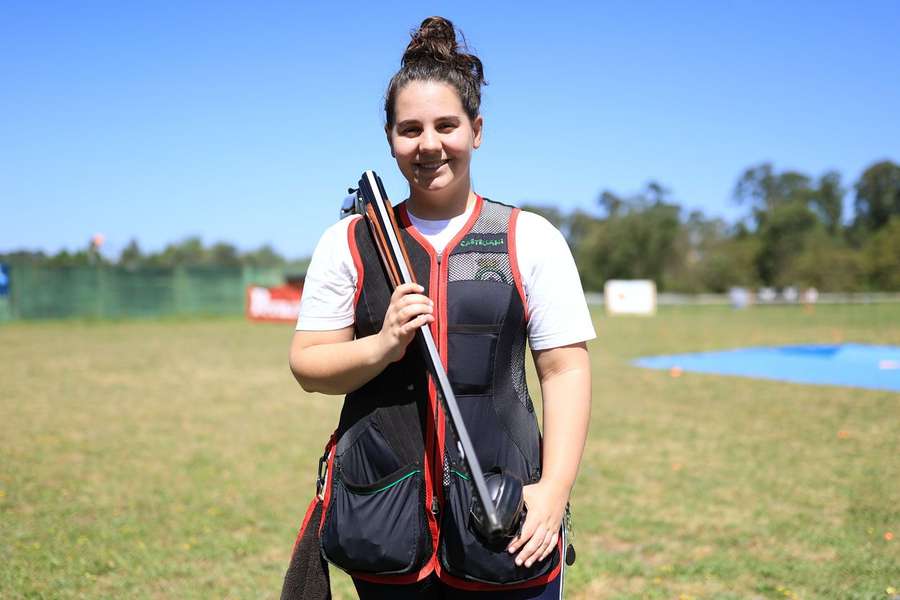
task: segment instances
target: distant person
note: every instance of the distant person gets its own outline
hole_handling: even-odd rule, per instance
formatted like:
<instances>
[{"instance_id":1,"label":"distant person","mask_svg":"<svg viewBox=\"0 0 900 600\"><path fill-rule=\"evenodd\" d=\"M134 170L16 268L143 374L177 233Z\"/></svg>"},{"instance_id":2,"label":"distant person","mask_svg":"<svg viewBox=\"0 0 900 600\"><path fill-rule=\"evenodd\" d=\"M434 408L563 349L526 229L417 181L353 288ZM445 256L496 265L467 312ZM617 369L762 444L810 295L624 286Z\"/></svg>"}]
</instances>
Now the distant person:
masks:
<instances>
[{"instance_id":1,"label":"distant person","mask_svg":"<svg viewBox=\"0 0 900 600\"><path fill-rule=\"evenodd\" d=\"M733 287L729 289L729 297L732 307L736 309L744 309L748 307L750 303L750 293L746 288L740 287Z\"/></svg>"},{"instance_id":2,"label":"distant person","mask_svg":"<svg viewBox=\"0 0 900 600\"><path fill-rule=\"evenodd\" d=\"M291 368L304 390L346 395L329 459L321 544L327 559L351 574L360 598L560 598L562 591L564 516L585 444L590 411L590 365L585 341L596 337L572 256L562 235L542 217L484 198L473 190L469 163L482 142L484 120L479 111L483 77L482 62L457 42L454 25L442 17L428 17L413 35L384 99L388 148L409 185L409 197L396 208L419 286L411 283L390 291L366 227L357 216L347 217L324 231L309 266L290 358ZM488 548L469 527L471 485L433 385L429 381L417 345L409 346L418 327L431 327L484 472L500 469L522 478L528 513L520 534L508 547ZM543 396L543 442L525 382L525 340L531 345Z\"/></svg>"}]
</instances>

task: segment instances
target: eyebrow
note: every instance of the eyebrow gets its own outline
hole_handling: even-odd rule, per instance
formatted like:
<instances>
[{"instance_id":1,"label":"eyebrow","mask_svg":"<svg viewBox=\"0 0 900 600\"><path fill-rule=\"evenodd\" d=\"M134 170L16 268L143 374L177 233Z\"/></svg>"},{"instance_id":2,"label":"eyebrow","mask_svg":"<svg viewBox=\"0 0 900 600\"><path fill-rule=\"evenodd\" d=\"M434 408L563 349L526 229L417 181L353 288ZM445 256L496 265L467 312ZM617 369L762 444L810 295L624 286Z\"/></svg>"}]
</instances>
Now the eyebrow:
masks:
<instances>
[{"instance_id":1,"label":"eyebrow","mask_svg":"<svg viewBox=\"0 0 900 600\"><path fill-rule=\"evenodd\" d=\"M399 121L396 125L398 128L409 125L418 125L422 122L417 119L408 119L403 121ZM434 119L438 122L443 121L454 121L458 122L462 119L457 115L446 115Z\"/></svg>"}]
</instances>

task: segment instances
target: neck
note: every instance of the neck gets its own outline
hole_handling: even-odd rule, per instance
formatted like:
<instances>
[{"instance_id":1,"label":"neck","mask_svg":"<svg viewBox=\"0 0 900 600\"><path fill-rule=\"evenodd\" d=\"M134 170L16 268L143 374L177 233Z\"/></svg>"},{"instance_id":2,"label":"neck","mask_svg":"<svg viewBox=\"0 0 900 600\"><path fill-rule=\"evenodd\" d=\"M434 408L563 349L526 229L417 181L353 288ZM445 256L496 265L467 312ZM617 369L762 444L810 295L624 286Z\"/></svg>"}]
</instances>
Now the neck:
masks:
<instances>
[{"instance_id":1,"label":"neck","mask_svg":"<svg viewBox=\"0 0 900 600\"><path fill-rule=\"evenodd\" d=\"M430 193L414 189L410 189L410 196L407 202L408 210L419 218L430 220L441 220L450 219L464 213L471 204L475 202L476 197L469 184L459 190L449 191L442 193Z\"/></svg>"}]
</instances>

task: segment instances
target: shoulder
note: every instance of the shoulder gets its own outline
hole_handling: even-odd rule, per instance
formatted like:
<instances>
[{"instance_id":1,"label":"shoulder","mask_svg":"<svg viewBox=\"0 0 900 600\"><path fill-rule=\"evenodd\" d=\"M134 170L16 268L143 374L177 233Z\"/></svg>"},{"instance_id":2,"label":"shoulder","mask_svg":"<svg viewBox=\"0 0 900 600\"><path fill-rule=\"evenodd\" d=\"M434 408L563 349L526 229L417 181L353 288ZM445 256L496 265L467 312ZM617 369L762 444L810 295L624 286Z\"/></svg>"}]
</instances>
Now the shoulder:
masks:
<instances>
[{"instance_id":1,"label":"shoulder","mask_svg":"<svg viewBox=\"0 0 900 600\"><path fill-rule=\"evenodd\" d=\"M522 239L526 239L530 241L544 241L548 243L554 243L565 242L563 235L549 220L538 214L520 209L516 223L516 236Z\"/></svg>"},{"instance_id":2,"label":"shoulder","mask_svg":"<svg viewBox=\"0 0 900 600\"><path fill-rule=\"evenodd\" d=\"M498 209L502 211L509 211L511 217L515 218L515 233L516 237L525 236L543 238L553 238L564 239L561 233L551 222L544 217L536 213L520 209L513 205L487 198L484 198L486 204L493 205Z\"/></svg>"},{"instance_id":3,"label":"shoulder","mask_svg":"<svg viewBox=\"0 0 900 600\"><path fill-rule=\"evenodd\" d=\"M348 240L349 230L353 223L361 219L361 215L350 215L328 226L323 233L320 239L320 243L342 243L346 245Z\"/></svg>"},{"instance_id":4,"label":"shoulder","mask_svg":"<svg viewBox=\"0 0 900 600\"><path fill-rule=\"evenodd\" d=\"M519 222L524 223L531 228L547 231L558 232L558 230L550 221L540 214L524 210L519 210Z\"/></svg>"},{"instance_id":5,"label":"shoulder","mask_svg":"<svg viewBox=\"0 0 900 600\"><path fill-rule=\"evenodd\" d=\"M327 260L332 261L336 257L342 258L350 256L350 245L349 236L350 228L353 223L361 218L359 215L351 215L340 220L328 226L321 235L315 248L312 258L314 262Z\"/></svg>"},{"instance_id":6,"label":"shoulder","mask_svg":"<svg viewBox=\"0 0 900 600\"><path fill-rule=\"evenodd\" d=\"M352 258L350 241L348 236L353 223L360 219L360 215L352 215L328 226L322 234L315 248L307 274L307 279L318 276L323 279L334 277L336 273L343 272L355 278L355 268Z\"/></svg>"}]
</instances>

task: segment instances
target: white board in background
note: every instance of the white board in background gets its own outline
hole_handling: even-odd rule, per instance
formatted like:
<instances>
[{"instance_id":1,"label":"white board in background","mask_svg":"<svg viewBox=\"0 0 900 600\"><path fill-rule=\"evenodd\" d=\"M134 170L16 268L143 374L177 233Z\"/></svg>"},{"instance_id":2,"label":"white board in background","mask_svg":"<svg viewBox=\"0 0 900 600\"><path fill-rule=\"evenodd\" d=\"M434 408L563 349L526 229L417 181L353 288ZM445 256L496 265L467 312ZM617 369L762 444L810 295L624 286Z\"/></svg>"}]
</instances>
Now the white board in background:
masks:
<instances>
[{"instance_id":1,"label":"white board in background","mask_svg":"<svg viewBox=\"0 0 900 600\"><path fill-rule=\"evenodd\" d=\"M655 282L651 280L608 280L604 286L604 302L607 314L613 315L618 314L649 315L656 314L657 292Z\"/></svg>"}]
</instances>

